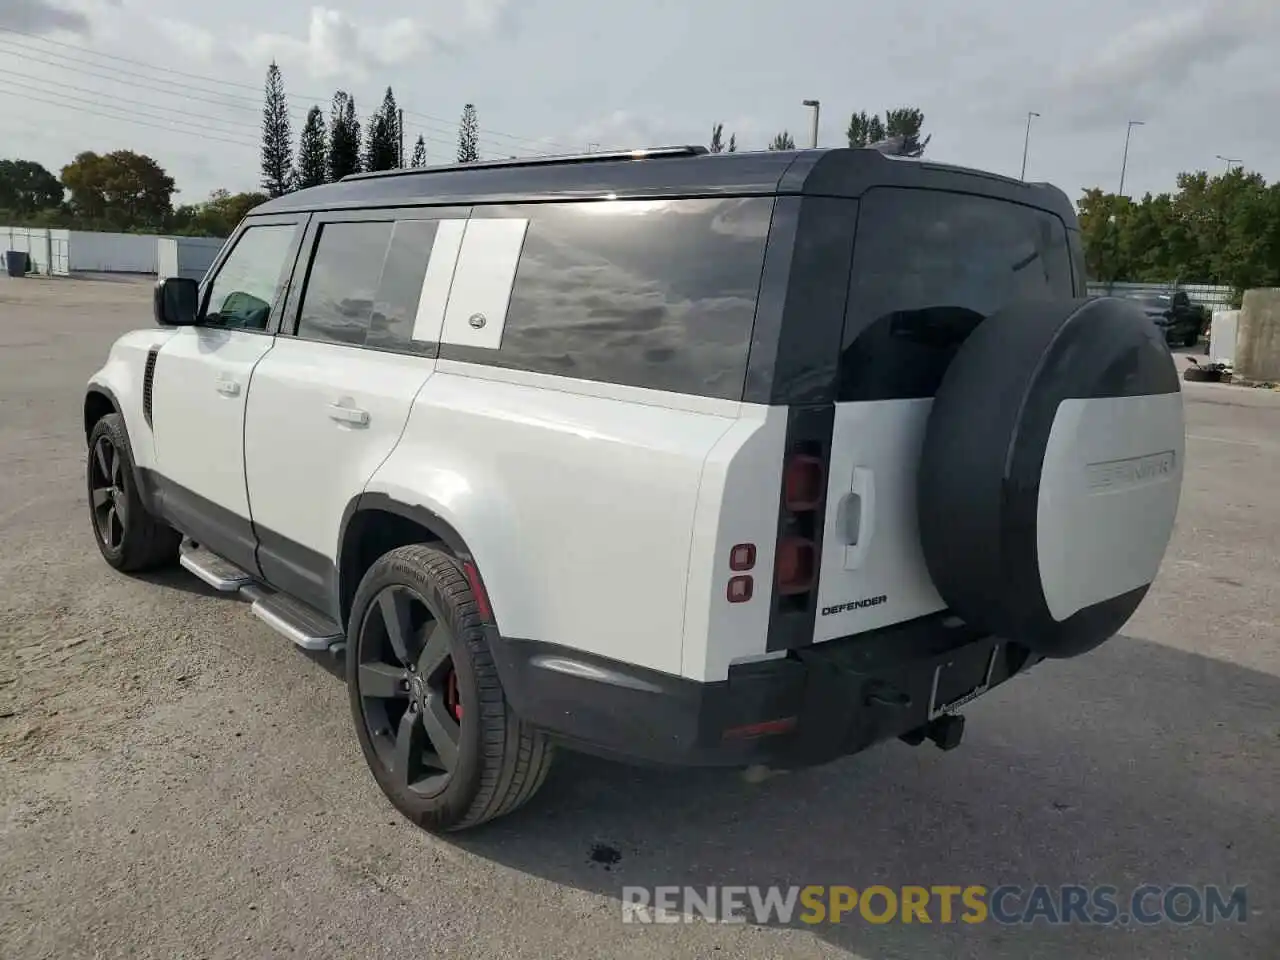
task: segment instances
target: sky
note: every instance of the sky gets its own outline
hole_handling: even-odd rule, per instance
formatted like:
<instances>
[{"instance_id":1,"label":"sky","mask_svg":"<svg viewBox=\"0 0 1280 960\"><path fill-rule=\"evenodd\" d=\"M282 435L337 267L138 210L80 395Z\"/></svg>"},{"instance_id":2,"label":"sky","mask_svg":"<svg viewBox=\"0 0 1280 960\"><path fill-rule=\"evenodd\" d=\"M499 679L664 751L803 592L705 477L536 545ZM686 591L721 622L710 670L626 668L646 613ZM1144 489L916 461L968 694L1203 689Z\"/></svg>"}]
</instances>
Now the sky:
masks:
<instances>
[{"instance_id":1,"label":"sky","mask_svg":"<svg viewBox=\"0 0 1280 960\"><path fill-rule=\"evenodd\" d=\"M1030 111L1027 179L1051 181L1076 200L1087 186L1118 190L1128 122L1134 119L1124 192L1131 195L1172 190L1181 170L1225 170L1224 156L1275 181L1280 173L1280 4L1274 0L1039 0L919 0L910 4L855 0L649 0L645 4L591 0L166 0L0 0L0 158L36 159L56 172L81 150L131 149L154 157L178 182L177 204L199 202L217 187L237 191L258 188L262 82L270 61L280 64L293 113L295 138L312 103L326 108L337 88L354 94L362 118L375 110L389 84L406 114L407 153L419 133L426 137L430 163L451 161L461 107L471 101L479 113L482 157L708 142L712 124L721 121L743 149L761 149L783 128L807 145L810 117L805 98L821 101L819 145L844 145L850 112L914 105L924 111L929 158L1019 176Z\"/></svg>"}]
</instances>

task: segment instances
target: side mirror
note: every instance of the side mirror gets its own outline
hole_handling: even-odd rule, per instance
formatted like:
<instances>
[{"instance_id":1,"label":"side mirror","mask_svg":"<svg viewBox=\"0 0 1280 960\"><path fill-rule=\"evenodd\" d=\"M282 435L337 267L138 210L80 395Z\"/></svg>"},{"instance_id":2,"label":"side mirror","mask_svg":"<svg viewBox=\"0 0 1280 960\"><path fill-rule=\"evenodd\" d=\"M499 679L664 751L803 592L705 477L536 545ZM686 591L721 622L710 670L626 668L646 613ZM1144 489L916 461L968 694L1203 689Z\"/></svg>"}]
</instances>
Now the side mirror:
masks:
<instances>
[{"instance_id":1,"label":"side mirror","mask_svg":"<svg viewBox=\"0 0 1280 960\"><path fill-rule=\"evenodd\" d=\"M196 324L198 304L198 284L190 278L178 277L170 277L156 282L153 294L153 312L156 323L161 326L187 326Z\"/></svg>"}]
</instances>

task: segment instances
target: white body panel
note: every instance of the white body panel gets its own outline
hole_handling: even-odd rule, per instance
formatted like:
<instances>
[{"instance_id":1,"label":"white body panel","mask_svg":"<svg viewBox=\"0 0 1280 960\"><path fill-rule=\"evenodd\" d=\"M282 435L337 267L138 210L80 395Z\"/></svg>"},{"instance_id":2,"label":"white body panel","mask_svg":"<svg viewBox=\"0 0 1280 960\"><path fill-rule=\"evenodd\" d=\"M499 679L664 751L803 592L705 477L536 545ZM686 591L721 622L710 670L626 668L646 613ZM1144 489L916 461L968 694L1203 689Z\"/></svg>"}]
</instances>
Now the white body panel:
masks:
<instances>
[{"instance_id":1,"label":"white body panel","mask_svg":"<svg viewBox=\"0 0 1280 960\"><path fill-rule=\"evenodd\" d=\"M726 679L730 663L759 658L766 650L774 571L779 502L787 424L787 408L743 405L739 418L708 453L703 469L690 551L682 665L682 675L707 682ZM749 573L754 579L753 597L749 602L730 604L726 599L728 580L737 574L729 568L730 553L735 544L752 543L757 547L756 564Z\"/></svg>"},{"instance_id":2,"label":"white body panel","mask_svg":"<svg viewBox=\"0 0 1280 960\"><path fill-rule=\"evenodd\" d=\"M89 380L89 389L96 385L110 391L118 403L130 441L134 462L140 468L153 468L155 464L155 453L151 430L144 418L142 388L147 355L152 346L163 345L172 335L174 331L157 328L149 328L130 332L123 335L113 344L106 362Z\"/></svg>"},{"instance_id":3,"label":"white body panel","mask_svg":"<svg viewBox=\"0 0 1280 960\"><path fill-rule=\"evenodd\" d=\"M506 636L546 641L678 675L682 668L686 602L704 462L735 424L740 404L444 361L417 396L402 440L366 488L433 511L462 534L480 567L498 624ZM769 500L775 510L755 524L761 531L776 524L776 487ZM700 604L707 599L700 581L709 571L693 571ZM767 611L767 589L751 603ZM753 644L763 650L763 629Z\"/></svg>"},{"instance_id":4,"label":"white body panel","mask_svg":"<svg viewBox=\"0 0 1280 960\"><path fill-rule=\"evenodd\" d=\"M254 371L244 441L246 475L253 523L332 559L337 557L339 530L346 505L356 496L399 441L415 397L436 363L431 359L282 337Z\"/></svg>"},{"instance_id":5,"label":"white body panel","mask_svg":"<svg viewBox=\"0 0 1280 960\"><path fill-rule=\"evenodd\" d=\"M836 404L828 475L827 512L824 530L814 640L822 641L879 628L942 610L946 606L933 585L920 545L916 497L916 476L932 399L917 399Z\"/></svg>"},{"instance_id":6,"label":"white body panel","mask_svg":"<svg viewBox=\"0 0 1280 960\"><path fill-rule=\"evenodd\" d=\"M153 388L153 425L156 467L166 479L244 518L249 518L244 469L244 435L245 409L253 367L273 347L273 338L264 334L233 330L189 327L176 330L164 345L157 363Z\"/></svg>"},{"instance_id":7,"label":"white body panel","mask_svg":"<svg viewBox=\"0 0 1280 960\"><path fill-rule=\"evenodd\" d=\"M1063 401L1054 418L1044 462L1037 516L1037 549L1042 587L1050 614L1061 622L1081 609L1149 584L1155 578L1173 526L1179 499L1185 444L1181 394ZM1144 449L1134 450L1134 437L1141 437Z\"/></svg>"},{"instance_id":8,"label":"white body panel","mask_svg":"<svg viewBox=\"0 0 1280 960\"><path fill-rule=\"evenodd\" d=\"M526 219L509 218L505 219L472 219L465 224L460 251L456 258L440 342L495 350L500 347L513 283L528 224Z\"/></svg>"}]
</instances>

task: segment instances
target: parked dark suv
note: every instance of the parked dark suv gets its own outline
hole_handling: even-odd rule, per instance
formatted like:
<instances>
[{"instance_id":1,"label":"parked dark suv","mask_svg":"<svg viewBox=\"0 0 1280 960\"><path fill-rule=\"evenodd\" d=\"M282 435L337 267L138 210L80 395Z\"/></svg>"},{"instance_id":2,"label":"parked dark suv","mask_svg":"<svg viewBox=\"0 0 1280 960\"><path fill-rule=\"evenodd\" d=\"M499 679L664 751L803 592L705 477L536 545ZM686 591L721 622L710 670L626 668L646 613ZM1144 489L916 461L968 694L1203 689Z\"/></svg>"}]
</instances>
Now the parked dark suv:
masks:
<instances>
[{"instance_id":1,"label":"parked dark suv","mask_svg":"<svg viewBox=\"0 0 1280 960\"><path fill-rule=\"evenodd\" d=\"M1200 305L1192 304L1186 292L1178 291L1170 295L1148 295L1136 298L1146 314L1163 330L1166 339L1171 345L1196 346L1206 326L1206 311Z\"/></svg>"}]
</instances>

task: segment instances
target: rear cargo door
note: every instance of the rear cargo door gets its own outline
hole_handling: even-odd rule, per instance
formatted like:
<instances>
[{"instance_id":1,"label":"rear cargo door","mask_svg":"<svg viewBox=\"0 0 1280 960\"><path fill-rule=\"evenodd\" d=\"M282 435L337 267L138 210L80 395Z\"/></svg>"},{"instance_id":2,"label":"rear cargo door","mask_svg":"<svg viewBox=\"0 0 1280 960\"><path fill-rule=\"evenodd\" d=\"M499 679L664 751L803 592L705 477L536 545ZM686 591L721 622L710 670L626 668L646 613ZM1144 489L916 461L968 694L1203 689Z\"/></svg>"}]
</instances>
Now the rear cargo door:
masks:
<instances>
[{"instance_id":1,"label":"rear cargo door","mask_svg":"<svg viewBox=\"0 0 1280 960\"><path fill-rule=\"evenodd\" d=\"M828 491L814 636L815 642L856 634L944 610L921 551L916 505L916 476L932 399L947 367L965 338L982 320L1015 300L1074 297L1071 250L1066 226L1053 214L995 198L939 191L886 187L868 191L860 205L845 323L828 474Z\"/></svg>"}]
</instances>

